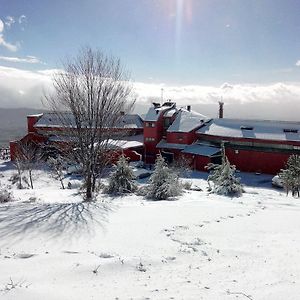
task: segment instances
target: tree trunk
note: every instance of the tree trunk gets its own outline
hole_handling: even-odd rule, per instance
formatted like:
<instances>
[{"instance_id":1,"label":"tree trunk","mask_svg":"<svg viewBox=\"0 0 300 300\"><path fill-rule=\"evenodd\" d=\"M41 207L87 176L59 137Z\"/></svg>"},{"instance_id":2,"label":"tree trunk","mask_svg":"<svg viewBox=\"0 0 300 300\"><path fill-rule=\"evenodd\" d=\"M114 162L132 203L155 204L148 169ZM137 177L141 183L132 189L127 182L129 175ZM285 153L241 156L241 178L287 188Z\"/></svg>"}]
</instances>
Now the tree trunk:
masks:
<instances>
[{"instance_id":1,"label":"tree trunk","mask_svg":"<svg viewBox=\"0 0 300 300\"><path fill-rule=\"evenodd\" d=\"M86 201L91 201L92 199L92 178L91 174L88 174L86 177Z\"/></svg>"},{"instance_id":2,"label":"tree trunk","mask_svg":"<svg viewBox=\"0 0 300 300\"><path fill-rule=\"evenodd\" d=\"M63 181L63 179L60 179L61 185L63 190L64 189L65 189Z\"/></svg>"},{"instance_id":3,"label":"tree trunk","mask_svg":"<svg viewBox=\"0 0 300 300\"><path fill-rule=\"evenodd\" d=\"M31 189L33 189L33 183L32 176L32 172L33 171L29 170L29 177L30 181Z\"/></svg>"}]
</instances>

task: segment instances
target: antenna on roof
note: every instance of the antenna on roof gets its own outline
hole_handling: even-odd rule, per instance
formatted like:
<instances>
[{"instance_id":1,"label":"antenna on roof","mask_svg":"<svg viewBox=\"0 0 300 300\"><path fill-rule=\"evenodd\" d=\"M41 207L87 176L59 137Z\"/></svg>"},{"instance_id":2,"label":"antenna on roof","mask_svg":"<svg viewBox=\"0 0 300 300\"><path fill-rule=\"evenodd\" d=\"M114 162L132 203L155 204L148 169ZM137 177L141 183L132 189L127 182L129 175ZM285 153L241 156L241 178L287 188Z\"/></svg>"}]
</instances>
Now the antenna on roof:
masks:
<instances>
[{"instance_id":1,"label":"antenna on roof","mask_svg":"<svg viewBox=\"0 0 300 300\"><path fill-rule=\"evenodd\" d=\"M161 104L163 104L163 96L164 90L165 89L161 88Z\"/></svg>"}]
</instances>

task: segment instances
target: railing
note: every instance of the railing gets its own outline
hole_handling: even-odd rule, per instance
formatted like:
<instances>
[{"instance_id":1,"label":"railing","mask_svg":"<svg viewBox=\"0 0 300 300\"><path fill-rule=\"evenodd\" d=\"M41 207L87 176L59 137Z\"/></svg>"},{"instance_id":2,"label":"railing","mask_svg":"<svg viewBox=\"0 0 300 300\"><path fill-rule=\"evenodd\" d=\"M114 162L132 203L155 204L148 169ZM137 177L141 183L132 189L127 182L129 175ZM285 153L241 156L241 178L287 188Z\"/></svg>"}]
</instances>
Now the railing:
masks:
<instances>
[{"instance_id":1,"label":"railing","mask_svg":"<svg viewBox=\"0 0 300 300\"><path fill-rule=\"evenodd\" d=\"M0 146L0 159L3 160L9 160L10 158L10 149L8 148L1 148Z\"/></svg>"}]
</instances>

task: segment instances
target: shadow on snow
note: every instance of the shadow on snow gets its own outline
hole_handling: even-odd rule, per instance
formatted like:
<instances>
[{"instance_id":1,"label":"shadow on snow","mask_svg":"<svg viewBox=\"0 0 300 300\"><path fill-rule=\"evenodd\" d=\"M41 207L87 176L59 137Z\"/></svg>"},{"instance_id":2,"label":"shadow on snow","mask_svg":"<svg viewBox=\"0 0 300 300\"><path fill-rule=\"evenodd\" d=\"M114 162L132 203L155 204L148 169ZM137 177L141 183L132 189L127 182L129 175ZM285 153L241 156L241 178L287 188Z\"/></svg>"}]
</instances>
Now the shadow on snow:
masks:
<instances>
[{"instance_id":1,"label":"shadow on snow","mask_svg":"<svg viewBox=\"0 0 300 300\"><path fill-rule=\"evenodd\" d=\"M32 237L37 236L41 233L45 233L50 238L54 238L61 237L70 239L75 238L82 234L93 234L96 227L104 230L104 225L108 220L108 214L114 211L112 204L92 202L64 203L43 204L31 203L23 203L0 206L0 243L11 243Z\"/></svg>"}]
</instances>

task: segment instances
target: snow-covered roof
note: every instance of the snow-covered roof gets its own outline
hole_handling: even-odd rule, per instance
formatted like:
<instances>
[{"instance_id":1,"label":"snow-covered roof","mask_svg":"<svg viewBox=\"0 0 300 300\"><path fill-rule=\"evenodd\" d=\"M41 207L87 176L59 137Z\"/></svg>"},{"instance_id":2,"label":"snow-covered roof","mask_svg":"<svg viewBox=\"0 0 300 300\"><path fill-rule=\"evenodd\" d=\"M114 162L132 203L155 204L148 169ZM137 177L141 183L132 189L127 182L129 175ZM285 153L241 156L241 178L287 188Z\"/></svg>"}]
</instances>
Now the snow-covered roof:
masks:
<instances>
[{"instance_id":1,"label":"snow-covered roof","mask_svg":"<svg viewBox=\"0 0 300 300\"><path fill-rule=\"evenodd\" d=\"M28 117L40 117L44 114L42 113L38 114L32 114L26 116Z\"/></svg>"},{"instance_id":2,"label":"snow-covered roof","mask_svg":"<svg viewBox=\"0 0 300 300\"><path fill-rule=\"evenodd\" d=\"M194 144L186 146L182 152L185 153L199 155L203 156L207 156L209 157L214 155L220 153L221 149L217 147L208 146L208 145L201 144L195 143L197 144Z\"/></svg>"},{"instance_id":3,"label":"snow-covered roof","mask_svg":"<svg viewBox=\"0 0 300 300\"><path fill-rule=\"evenodd\" d=\"M188 145L186 144L180 144L172 143L168 143L164 140L162 140L155 146L158 148L176 149L181 150L186 149L184 148Z\"/></svg>"},{"instance_id":4,"label":"snow-covered roof","mask_svg":"<svg viewBox=\"0 0 300 300\"><path fill-rule=\"evenodd\" d=\"M176 112L177 114L178 109L174 108L172 109L171 109L165 112L164 115L166 117L172 117Z\"/></svg>"},{"instance_id":5,"label":"snow-covered roof","mask_svg":"<svg viewBox=\"0 0 300 300\"><path fill-rule=\"evenodd\" d=\"M112 149L116 149L120 148L125 150L126 149L134 148L139 147L143 147L143 143L138 141L126 140L115 140L111 139L109 140L108 141L108 148Z\"/></svg>"},{"instance_id":6,"label":"snow-covered roof","mask_svg":"<svg viewBox=\"0 0 300 300\"><path fill-rule=\"evenodd\" d=\"M34 127L38 128L41 127L63 127L62 122L59 116L55 113L44 113L40 119L35 123ZM67 112L65 113L64 114L64 118L69 125L71 126L75 126L75 122L74 118L72 114Z\"/></svg>"},{"instance_id":7,"label":"snow-covered roof","mask_svg":"<svg viewBox=\"0 0 300 300\"><path fill-rule=\"evenodd\" d=\"M153 107L150 107L144 119L144 121L148 121L153 122L157 121L157 120L159 117L161 111L166 109L166 107L162 108L162 107L157 108Z\"/></svg>"},{"instance_id":8,"label":"snow-covered roof","mask_svg":"<svg viewBox=\"0 0 300 300\"><path fill-rule=\"evenodd\" d=\"M213 119L207 123L197 131L197 133L217 136L228 137L240 138L259 139L265 140L288 141L300 141L300 122L275 121L267 120L253 120L231 119L227 119Z\"/></svg>"},{"instance_id":9,"label":"snow-covered roof","mask_svg":"<svg viewBox=\"0 0 300 300\"><path fill-rule=\"evenodd\" d=\"M150 107L144 119L144 121L153 122L157 121L162 111L163 113L164 111L164 116L166 116L170 117L179 110L176 109L176 104L172 102L167 102L160 106L156 106Z\"/></svg>"},{"instance_id":10,"label":"snow-covered roof","mask_svg":"<svg viewBox=\"0 0 300 300\"><path fill-rule=\"evenodd\" d=\"M126 114L121 116L118 122L115 126L115 128L126 128L130 129L139 128L143 129L143 122L139 115L135 114ZM65 127L65 126L60 118L54 113L44 113L42 116L34 126L35 127L37 128L42 127ZM67 122L70 126L75 127L75 122L74 118L72 114L65 112L63 118L67 120Z\"/></svg>"},{"instance_id":11,"label":"snow-covered roof","mask_svg":"<svg viewBox=\"0 0 300 300\"><path fill-rule=\"evenodd\" d=\"M141 128L142 130L143 126L143 121L141 117L137 114L124 114L126 115L122 115L118 123L115 127L116 128L137 128L135 129Z\"/></svg>"},{"instance_id":12,"label":"snow-covered roof","mask_svg":"<svg viewBox=\"0 0 300 300\"><path fill-rule=\"evenodd\" d=\"M170 127L168 128L167 132L189 132L198 127L202 125L203 123L204 122L210 120L205 116L199 113L193 111L189 111L185 109L181 108L178 112L176 117L174 121Z\"/></svg>"}]
</instances>

